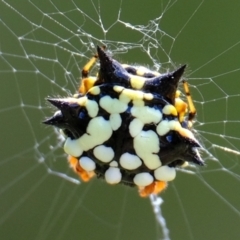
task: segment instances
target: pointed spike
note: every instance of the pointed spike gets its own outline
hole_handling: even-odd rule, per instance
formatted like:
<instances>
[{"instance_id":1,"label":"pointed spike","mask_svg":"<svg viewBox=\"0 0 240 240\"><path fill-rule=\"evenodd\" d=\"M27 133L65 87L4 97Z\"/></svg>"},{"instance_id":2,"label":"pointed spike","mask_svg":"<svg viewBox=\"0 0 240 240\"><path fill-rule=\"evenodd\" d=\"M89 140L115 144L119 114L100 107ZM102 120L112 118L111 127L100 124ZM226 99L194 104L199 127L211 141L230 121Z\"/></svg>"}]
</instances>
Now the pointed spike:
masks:
<instances>
[{"instance_id":1,"label":"pointed spike","mask_svg":"<svg viewBox=\"0 0 240 240\"><path fill-rule=\"evenodd\" d=\"M112 60L101 47L97 46L98 57L99 57L101 67L103 68L107 66L109 67L113 64L111 64Z\"/></svg>"},{"instance_id":2,"label":"pointed spike","mask_svg":"<svg viewBox=\"0 0 240 240\"><path fill-rule=\"evenodd\" d=\"M47 102L48 101L53 105L59 109L61 110L63 107L64 101L60 100L62 99L47 98Z\"/></svg>"},{"instance_id":3,"label":"pointed spike","mask_svg":"<svg viewBox=\"0 0 240 240\"><path fill-rule=\"evenodd\" d=\"M43 121L42 123L48 125L52 125L57 126L65 120L63 120L63 116L61 112L62 111L57 111L53 116Z\"/></svg>"},{"instance_id":4,"label":"pointed spike","mask_svg":"<svg viewBox=\"0 0 240 240\"><path fill-rule=\"evenodd\" d=\"M63 122L65 118L65 120L67 120L77 117L79 110L81 107L77 102L77 100L73 98L64 98L60 99L48 98L47 100L53 105L59 109L54 115L53 117L47 120L46 125L49 122L50 125L54 125L50 122L54 120L54 124L56 125ZM57 124L56 122L57 120Z\"/></svg>"},{"instance_id":5,"label":"pointed spike","mask_svg":"<svg viewBox=\"0 0 240 240\"><path fill-rule=\"evenodd\" d=\"M182 141L184 142L192 148L202 148L201 144L198 141L195 137L193 133L187 128L181 128L176 132L178 136L181 140Z\"/></svg>"},{"instance_id":6,"label":"pointed spike","mask_svg":"<svg viewBox=\"0 0 240 240\"><path fill-rule=\"evenodd\" d=\"M192 136L186 137L182 137L186 140L184 141L187 142L189 146L191 146L193 148L202 148L201 144L199 142L195 137L191 131L189 130L192 134Z\"/></svg>"},{"instance_id":7,"label":"pointed spike","mask_svg":"<svg viewBox=\"0 0 240 240\"><path fill-rule=\"evenodd\" d=\"M56 99L52 98L47 98L47 99L49 102L60 110L65 111L65 110L70 108L79 107L79 104L77 103L77 99L73 98L60 98Z\"/></svg>"},{"instance_id":8,"label":"pointed spike","mask_svg":"<svg viewBox=\"0 0 240 240\"><path fill-rule=\"evenodd\" d=\"M193 140L192 140L190 144L191 144L192 147L202 148L202 147L199 142L195 139Z\"/></svg>"},{"instance_id":9,"label":"pointed spike","mask_svg":"<svg viewBox=\"0 0 240 240\"><path fill-rule=\"evenodd\" d=\"M179 134L180 139L182 139L188 147L183 155L184 162L185 161L192 162L199 165L203 166L204 164L204 162L201 157L198 151L198 149L201 149L202 147L198 141L196 140L194 136L190 137L186 137Z\"/></svg>"},{"instance_id":10,"label":"pointed spike","mask_svg":"<svg viewBox=\"0 0 240 240\"><path fill-rule=\"evenodd\" d=\"M169 99L171 102L173 104L175 100L175 96L179 81L180 81L182 75L183 75L186 65L183 65L175 71L173 72L158 76L153 78L146 81L144 86L144 90L151 91L159 94Z\"/></svg>"},{"instance_id":11,"label":"pointed spike","mask_svg":"<svg viewBox=\"0 0 240 240\"><path fill-rule=\"evenodd\" d=\"M173 72L171 73L175 80L175 81L179 82L179 81L183 74L185 70L186 66L186 64L182 66Z\"/></svg>"},{"instance_id":12,"label":"pointed spike","mask_svg":"<svg viewBox=\"0 0 240 240\"><path fill-rule=\"evenodd\" d=\"M47 119L41 122L44 124L49 125L53 125L52 117Z\"/></svg>"},{"instance_id":13,"label":"pointed spike","mask_svg":"<svg viewBox=\"0 0 240 240\"><path fill-rule=\"evenodd\" d=\"M202 166L206 165L205 164L200 155L197 149L193 148L192 147L191 151L189 151L187 156L186 157L186 161L195 163L196 164Z\"/></svg>"},{"instance_id":14,"label":"pointed spike","mask_svg":"<svg viewBox=\"0 0 240 240\"><path fill-rule=\"evenodd\" d=\"M53 105L59 109L55 113L52 117L43 121L44 124L51 125L64 130L66 135L69 137L77 139L80 136L85 132L86 132L86 123L81 121L79 114L81 110L82 106L78 104L78 100L74 98L64 98L60 99L48 98L47 100Z\"/></svg>"},{"instance_id":15,"label":"pointed spike","mask_svg":"<svg viewBox=\"0 0 240 240\"><path fill-rule=\"evenodd\" d=\"M98 46L97 45L97 49L100 62L100 68L99 75L100 80L102 80L107 83L114 83L119 84L124 86L128 86L129 84L129 75L127 71L123 68L121 64L117 61L108 56L104 50Z\"/></svg>"}]
</instances>

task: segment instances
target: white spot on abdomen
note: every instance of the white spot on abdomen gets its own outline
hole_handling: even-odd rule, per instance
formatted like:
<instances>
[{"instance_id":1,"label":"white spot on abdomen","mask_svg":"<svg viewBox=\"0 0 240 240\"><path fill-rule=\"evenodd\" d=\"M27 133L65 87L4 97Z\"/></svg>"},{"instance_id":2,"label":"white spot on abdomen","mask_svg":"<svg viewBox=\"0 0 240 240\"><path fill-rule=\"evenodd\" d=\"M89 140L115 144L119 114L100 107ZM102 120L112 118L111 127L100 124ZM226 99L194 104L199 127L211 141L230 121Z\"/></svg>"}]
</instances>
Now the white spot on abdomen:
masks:
<instances>
[{"instance_id":1,"label":"white spot on abdomen","mask_svg":"<svg viewBox=\"0 0 240 240\"><path fill-rule=\"evenodd\" d=\"M129 125L129 130L130 134L132 137L136 137L142 130L144 125L138 118L136 118L132 120Z\"/></svg>"},{"instance_id":2,"label":"white spot on abdomen","mask_svg":"<svg viewBox=\"0 0 240 240\"><path fill-rule=\"evenodd\" d=\"M89 100L89 99L86 101L86 105L85 105L89 116L93 118L97 116L99 108L97 102L93 100Z\"/></svg>"},{"instance_id":3,"label":"white spot on abdomen","mask_svg":"<svg viewBox=\"0 0 240 240\"><path fill-rule=\"evenodd\" d=\"M133 180L136 185L142 187L144 187L150 185L153 181L154 180L152 175L150 173L144 172L142 173L140 173L136 174Z\"/></svg>"},{"instance_id":4,"label":"white spot on abdomen","mask_svg":"<svg viewBox=\"0 0 240 240\"><path fill-rule=\"evenodd\" d=\"M154 175L157 180L164 181L170 181L174 180L176 176L176 172L175 168L170 167L166 166L162 166L160 167L154 171Z\"/></svg>"},{"instance_id":5,"label":"white spot on abdomen","mask_svg":"<svg viewBox=\"0 0 240 240\"><path fill-rule=\"evenodd\" d=\"M158 124L156 129L157 133L161 136L163 136L169 132L170 130L170 126L169 121L165 120L162 121Z\"/></svg>"},{"instance_id":6,"label":"white spot on abdomen","mask_svg":"<svg viewBox=\"0 0 240 240\"><path fill-rule=\"evenodd\" d=\"M94 147L103 143L109 139L111 137L112 133L112 128L109 121L106 120L102 117L96 117L89 122L87 129L87 133L80 137L79 142L80 146L84 151L88 151L90 149L94 148Z\"/></svg>"},{"instance_id":7,"label":"white spot on abdomen","mask_svg":"<svg viewBox=\"0 0 240 240\"><path fill-rule=\"evenodd\" d=\"M136 169L142 165L142 160L141 162L140 158L135 155L133 155L129 153L125 153L121 155L120 160L120 165L124 168L130 170L132 170Z\"/></svg>"},{"instance_id":8,"label":"white spot on abdomen","mask_svg":"<svg viewBox=\"0 0 240 240\"><path fill-rule=\"evenodd\" d=\"M114 131L118 129L121 125L122 124L122 120L120 116L120 114L114 113L116 114L111 114L109 119L111 126Z\"/></svg>"},{"instance_id":9,"label":"white spot on abdomen","mask_svg":"<svg viewBox=\"0 0 240 240\"><path fill-rule=\"evenodd\" d=\"M88 171L94 171L96 167L96 165L94 161L88 157L81 157L79 161L80 166L85 170Z\"/></svg>"},{"instance_id":10,"label":"white spot on abdomen","mask_svg":"<svg viewBox=\"0 0 240 240\"><path fill-rule=\"evenodd\" d=\"M101 145L94 148L93 153L95 157L101 161L106 163L111 161L112 160L114 156L114 152L112 148L111 147L107 147L103 145Z\"/></svg>"},{"instance_id":11,"label":"white spot on abdomen","mask_svg":"<svg viewBox=\"0 0 240 240\"><path fill-rule=\"evenodd\" d=\"M107 171L105 173L105 179L107 183L112 184L116 184L120 182L122 177L122 175L119 168L113 167L109 167Z\"/></svg>"},{"instance_id":12,"label":"white spot on abdomen","mask_svg":"<svg viewBox=\"0 0 240 240\"><path fill-rule=\"evenodd\" d=\"M74 157L78 157L82 155L83 151L84 150L80 147L79 140L79 139L72 140L71 138L67 138L67 139L64 145L64 149L65 153L66 153Z\"/></svg>"},{"instance_id":13,"label":"white spot on abdomen","mask_svg":"<svg viewBox=\"0 0 240 240\"><path fill-rule=\"evenodd\" d=\"M118 162L114 160L115 161L110 162L109 166L114 167L118 167Z\"/></svg>"},{"instance_id":14,"label":"white spot on abdomen","mask_svg":"<svg viewBox=\"0 0 240 240\"><path fill-rule=\"evenodd\" d=\"M101 98L99 103L102 108L106 110L109 114L116 113L120 113L125 112L128 106L127 104L115 98L111 98L110 96L105 96Z\"/></svg>"},{"instance_id":15,"label":"white spot on abdomen","mask_svg":"<svg viewBox=\"0 0 240 240\"><path fill-rule=\"evenodd\" d=\"M161 166L161 162L158 155L156 154L158 153L160 149L159 144L159 139L157 135L154 131L150 130L146 131L142 131L135 137L133 142L134 144L134 148L138 156L143 160L145 165L150 169L155 169Z\"/></svg>"}]
</instances>

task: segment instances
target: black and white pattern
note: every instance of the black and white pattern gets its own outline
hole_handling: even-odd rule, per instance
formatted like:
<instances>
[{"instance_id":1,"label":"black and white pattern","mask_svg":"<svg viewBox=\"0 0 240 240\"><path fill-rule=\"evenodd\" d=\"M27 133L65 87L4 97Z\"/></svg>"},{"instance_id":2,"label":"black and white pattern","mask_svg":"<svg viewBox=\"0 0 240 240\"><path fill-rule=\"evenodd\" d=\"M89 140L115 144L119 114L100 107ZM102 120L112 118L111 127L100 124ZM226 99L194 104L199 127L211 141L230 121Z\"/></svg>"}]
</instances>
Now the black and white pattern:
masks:
<instances>
[{"instance_id":1,"label":"black and white pattern","mask_svg":"<svg viewBox=\"0 0 240 240\"><path fill-rule=\"evenodd\" d=\"M182 66L174 72L163 74L153 72L145 68L122 65L107 55L104 50L98 47L98 55L100 62L100 69L94 86L85 94L79 94L71 98L53 99L47 100L59 109L52 118L48 119L44 123L52 125L61 129L66 137L64 151L69 155L77 158L81 167L88 172L94 171L98 177L104 178L110 184L122 183L133 186L145 187L156 181L170 181L174 179L176 174L175 168L188 162L203 165L198 149L200 145L186 123L187 117L181 121L175 103L177 87L186 66Z\"/></svg>"}]
</instances>

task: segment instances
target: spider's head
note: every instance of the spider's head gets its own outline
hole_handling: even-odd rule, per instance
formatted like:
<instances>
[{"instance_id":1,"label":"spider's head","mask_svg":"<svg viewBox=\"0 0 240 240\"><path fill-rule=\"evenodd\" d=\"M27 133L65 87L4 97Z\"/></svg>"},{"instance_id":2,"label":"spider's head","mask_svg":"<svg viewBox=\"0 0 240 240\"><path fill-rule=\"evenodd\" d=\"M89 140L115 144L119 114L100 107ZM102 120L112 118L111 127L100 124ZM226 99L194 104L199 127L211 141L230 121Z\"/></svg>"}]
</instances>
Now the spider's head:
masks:
<instances>
[{"instance_id":1,"label":"spider's head","mask_svg":"<svg viewBox=\"0 0 240 240\"><path fill-rule=\"evenodd\" d=\"M55 112L53 116L43 121L44 124L51 125L56 127L62 129L67 136L73 138L77 138L83 134L83 132L80 128L75 126L79 126L79 120L80 122L79 114L81 107L77 102L77 100L73 98L59 99L54 99L50 98L48 99L47 99L50 103L59 109L59 110Z\"/></svg>"}]
</instances>

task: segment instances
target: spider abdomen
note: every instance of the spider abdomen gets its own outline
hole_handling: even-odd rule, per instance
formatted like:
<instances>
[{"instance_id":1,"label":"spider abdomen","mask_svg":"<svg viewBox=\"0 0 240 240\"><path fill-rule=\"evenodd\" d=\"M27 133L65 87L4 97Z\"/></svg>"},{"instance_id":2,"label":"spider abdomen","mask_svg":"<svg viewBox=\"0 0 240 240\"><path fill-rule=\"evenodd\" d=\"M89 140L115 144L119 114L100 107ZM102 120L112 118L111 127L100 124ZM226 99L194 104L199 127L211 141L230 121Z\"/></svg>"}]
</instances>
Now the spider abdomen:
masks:
<instances>
[{"instance_id":1,"label":"spider abdomen","mask_svg":"<svg viewBox=\"0 0 240 240\"><path fill-rule=\"evenodd\" d=\"M121 182L134 185L134 181L139 183L138 177L145 173L145 180L140 183L147 185L155 180L168 181L172 179L175 175L175 169L167 169L171 174L162 176L158 174L162 166L168 166L179 160L185 161L186 149L198 146L196 142L192 142L180 135L178 130L183 129L180 124L174 106L170 104L162 98L156 97L152 94L140 92L132 89L126 89L120 86L110 86L102 85L93 87L84 97L75 98L50 100L63 111L59 120L59 116L54 116L51 120L54 125L58 126L59 122L65 122L65 126L61 125L62 128L68 136L64 148L65 152L74 157L78 158L83 169L89 171L88 165L85 164L88 157L89 165L96 165L91 170L96 172L98 176L105 178L113 172L115 176L114 183ZM81 164L81 158L85 159L84 164ZM111 184L114 176L108 180ZM63 115L66 111L71 114ZM83 121L81 115L85 116ZM71 129L75 126L74 131ZM67 134L72 131L73 133Z\"/></svg>"},{"instance_id":2,"label":"spider abdomen","mask_svg":"<svg viewBox=\"0 0 240 240\"><path fill-rule=\"evenodd\" d=\"M149 74L145 77L133 75L135 68L125 68L120 64L106 55L102 50L98 49L100 64L99 76L89 84L85 78L86 92L70 98L56 99L47 99L59 109L52 118L48 119L45 123L61 128L66 137L64 148L65 152L75 160L74 168L82 177L82 172L89 174L94 172L98 177L103 178L110 184L123 183L127 185L143 188L153 185L157 182L165 182L173 180L176 174L175 167L180 166L187 162L193 162L202 166L203 163L197 149L200 145L192 133L180 119L180 112L174 105L177 86L185 66L180 68L174 72L163 75ZM181 119L185 113L181 111Z\"/></svg>"}]
</instances>

